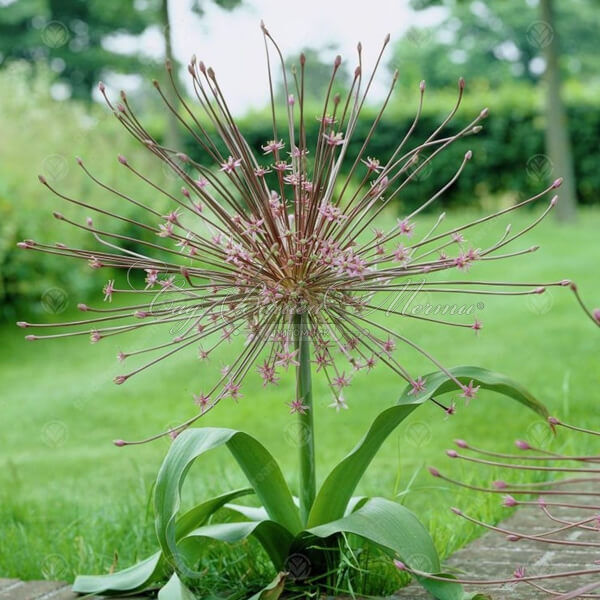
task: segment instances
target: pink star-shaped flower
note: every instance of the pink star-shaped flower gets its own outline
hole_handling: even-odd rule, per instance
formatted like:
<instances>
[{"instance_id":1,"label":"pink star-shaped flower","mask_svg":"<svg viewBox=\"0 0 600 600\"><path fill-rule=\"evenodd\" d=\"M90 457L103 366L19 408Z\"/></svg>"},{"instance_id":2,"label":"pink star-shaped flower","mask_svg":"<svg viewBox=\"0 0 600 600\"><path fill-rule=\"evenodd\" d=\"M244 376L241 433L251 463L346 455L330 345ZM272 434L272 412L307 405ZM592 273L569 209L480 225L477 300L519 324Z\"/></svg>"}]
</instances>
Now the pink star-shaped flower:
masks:
<instances>
[{"instance_id":1,"label":"pink star-shaped flower","mask_svg":"<svg viewBox=\"0 0 600 600\"><path fill-rule=\"evenodd\" d=\"M463 393L460 395L466 399L467 399L467 402L476 397L477 393L481 386L475 386L472 379L467 386L462 386Z\"/></svg>"},{"instance_id":2,"label":"pink star-shaped flower","mask_svg":"<svg viewBox=\"0 0 600 600\"><path fill-rule=\"evenodd\" d=\"M425 390L426 389L425 380L420 376L415 380L410 382L412 387L412 388L409 392L409 394L415 394Z\"/></svg>"},{"instance_id":3,"label":"pink star-shaped flower","mask_svg":"<svg viewBox=\"0 0 600 600\"><path fill-rule=\"evenodd\" d=\"M203 412L207 409L206 408L210 403L210 396L207 395L203 393L201 393L197 395L193 393L193 399L195 404L200 407L202 413Z\"/></svg>"},{"instance_id":4,"label":"pink star-shaped flower","mask_svg":"<svg viewBox=\"0 0 600 600\"><path fill-rule=\"evenodd\" d=\"M287 404L290 408L290 414L298 413L301 414L305 414L309 410L309 406L303 404L302 399L296 399Z\"/></svg>"},{"instance_id":5,"label":"pink star-shaped flower","mask_svg":"<svg viewBox=\"0 0 600 600\"><path fill-rule=\"evenodd\" d=\"M299 363L296 357L298 350L291 351L293 352L287 351L277 353L277 359L276 364L283 367L287 369L291 365L295 366L299 366Z\"/></svg>"}]
</instances>

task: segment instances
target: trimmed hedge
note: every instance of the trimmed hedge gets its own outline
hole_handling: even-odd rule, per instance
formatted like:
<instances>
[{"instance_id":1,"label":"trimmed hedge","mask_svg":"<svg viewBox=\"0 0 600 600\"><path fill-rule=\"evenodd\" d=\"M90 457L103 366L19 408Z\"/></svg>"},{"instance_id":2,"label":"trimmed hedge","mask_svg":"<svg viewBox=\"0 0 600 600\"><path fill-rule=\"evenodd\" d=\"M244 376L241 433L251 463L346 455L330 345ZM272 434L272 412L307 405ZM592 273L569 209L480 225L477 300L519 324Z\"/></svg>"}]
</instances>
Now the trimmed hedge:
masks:
<instances>
[{"instance_id":1,"label":"trimmed hedge","mask_svg":"<svg viewBox=\"0 0 600 600\"><path fill-rule=\"evenodd\" d=\"M464 127L487 105L491 115L483 122L484 128L481 133L458 141L435 158L417 179L403 190L398 211L414 207L437 191L455 172L465 152L472 148L474 156L459 180L441 201L442 205L472 204L495 195L508 195L518 199L534 194L547 182L559 176L544 153L544 135L546 120L544 115L542 91L529 87L511 85L497 91L486 89L467 90L461 108L446 130L451 133ZM584 205L599 202L600 178L600 104L598 90L586 89L573 83L565 91L577 183L578 201ZM365 153L383 160L390 155L413 121L417 98L415 94L399 90L384 115ZM454 104L456 97L447 91L427 90L423 113L413 135L413 144L425 139L440 123ZM238 126L257 153L261 153L260 146L273 137L268 110L250 114L238 121ZM355 158L376 114L374 107L366 107L349 150L349 159ZM315 139L318 132L318 123L315 117L321 110L317 107L306 110L309 141ZM185 150L197 160L204 161L193 139L187 138Z\"/></svg>"}]
</instances>

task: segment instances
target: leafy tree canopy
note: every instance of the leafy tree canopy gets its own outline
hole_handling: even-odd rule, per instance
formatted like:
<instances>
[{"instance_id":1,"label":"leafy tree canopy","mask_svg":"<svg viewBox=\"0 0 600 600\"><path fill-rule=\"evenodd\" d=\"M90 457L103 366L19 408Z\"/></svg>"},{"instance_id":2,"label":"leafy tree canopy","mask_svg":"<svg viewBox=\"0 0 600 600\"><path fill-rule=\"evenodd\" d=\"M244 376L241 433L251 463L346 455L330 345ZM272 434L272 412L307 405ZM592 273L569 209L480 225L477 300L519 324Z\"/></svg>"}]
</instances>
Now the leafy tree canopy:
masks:
<instances>
[{"instance_id":1,"label":"leafy tree canopy","mask_svg":"<svg viewBox=\"0 0 600 600\"><path fill-rule=\"evenodd\" d=\"M164 36L167 32L168 24L164 22L164 4L168 0L4 0L0 14L0 66L16 59L47 62L60 80L69 86L73 97L89 99L91 90L106 71L128 74L142 74L157 70L155 61L140 52L123 52L113 49L113 45L107 43L111 36L120 35L139 36L152 26L160 27ZM211 0L226 10L234 9L243 0ZM192 6L193 11L200 15L208 0L195 0Z\"/></svg>"},{"instance_id":2,"label":"leafy tree canopy","mask_svg":"<svg viewBox=\"0 0 600 600\"><path fill-rule=\"evenodd\" d=\"M391 65L401 67L401 81L406 84L424 78L434 87L454 84L461 75L469 74L469 81L478 79L487 81L493 88L512 79L535 83L542 76L545 66L543 51L551 36L558 35L561 50L560 65L564 77L598 77L597 50L599 44L600 14L596 0L571 0L567 2L555 2L556 21L550 25L541 20L538 0L504 0L496 2L484 2L480 0L412 0L411 5L418 10L442 5L449 10L441 24L430 28L410 29L396 45Z\"/></svg>"}]
</instances>

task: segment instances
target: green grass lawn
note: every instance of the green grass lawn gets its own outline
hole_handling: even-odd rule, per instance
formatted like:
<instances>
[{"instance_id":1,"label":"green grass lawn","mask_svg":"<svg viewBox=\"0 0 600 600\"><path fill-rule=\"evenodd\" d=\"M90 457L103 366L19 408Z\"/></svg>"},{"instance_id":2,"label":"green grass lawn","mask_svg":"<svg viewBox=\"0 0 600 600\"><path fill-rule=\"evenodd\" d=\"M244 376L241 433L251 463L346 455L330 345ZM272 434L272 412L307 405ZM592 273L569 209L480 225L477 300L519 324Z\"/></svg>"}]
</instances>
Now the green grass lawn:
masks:
<instances>
[{"instance_id":1,"label":"green grass lawn","mask_svg":"<svg viewBox=\"0 0 600 600\"><path fill-rule=\"evenodd\" d=\"M120 368L114 356L122 347L120 338L109 338L91 347L86 337L26 344L22 331L8 323L1 331L0 510L0 577L70 578L76 573L93 573L131 564L154 549L150 497L151 484L170 442L163 439L145 446L117 449L110 441L115 438L137 438L160 431L194 414L191 394L201 388L203 373L194 352L153 368L119 387L110 382ZM600 382L598 329L585 317L568 288L552 288L546 295L531 297L476 297L482 303L475 313L484 323L482 334L403 319L395 325L448 366L474 364L506 373L528 388L556 414L589 427L600 427L597 392ZM433 404L422 407L391 436L360 485L359 493L401 499L428 524L444 557L478 533L474 528L449 513L449 506L458 504L489 520L503 515L498 498L482 498L439 487L423 467L434 464L447 473L464 478L491 479L493 474L447 459L443 452L457 436L487 447L508 449L517 436L548 442L535 416L506 398L483 392L467 407L459 400L457 414L448 420ZM475 265L469 275L481 279L548 281L573 278L592 307L600 304L600 211L582 210L578 223L565 227L548 220L514 248L541 244L541 251L517 259ZM332 401L322 378L315 376L318 473L321 478L358 441L377 412L392 404L404 386L382 365L369 374L359 373L346 395L350 410L338 413L326 406ZM293 419L285 405L294 393L290 375L276 387L263 389L258 375L249 377L239 405L224 401L200 423L242 429L257 436L280 461L292 488L296 486L296 448L292 437ZM187 501L243 484L243 477L225 451L219 451L195 464L189 476ZM217 571L230 569L236 578L251 579L260 562L246 545L239 548L240 561L232 565L235 554L227 554L223 565L215 554L211 555ZM419 354L400 346L398 355L414 374L434 370ZM478 246L497 238L503 228L488 225L471 239ZM523 226L535 216L524 214L513 218L514 227ZM451 214L449 226L464 221L464 215ZM445 300L471 304L472 295ZM564 433L553 444L560 447L566 437ZM140 338L157 336L147 330ZM417 476L407 492L406 487L417 471Z\"/></svg>"}]
</instances>

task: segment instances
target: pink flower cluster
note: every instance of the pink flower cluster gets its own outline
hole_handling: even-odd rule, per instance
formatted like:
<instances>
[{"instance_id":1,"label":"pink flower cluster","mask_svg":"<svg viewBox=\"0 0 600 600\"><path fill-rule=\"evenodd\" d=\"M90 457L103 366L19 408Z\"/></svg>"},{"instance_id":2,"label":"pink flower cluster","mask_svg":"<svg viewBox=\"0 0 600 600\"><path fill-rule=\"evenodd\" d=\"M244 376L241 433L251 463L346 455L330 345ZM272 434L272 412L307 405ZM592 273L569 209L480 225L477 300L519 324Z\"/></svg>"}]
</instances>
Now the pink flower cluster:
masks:
<instances>
[{"instance_id":1,"label":"pink flower cluster","mask_svg":"<svg viewBox=\"0 0 600 600\"><path fill-rule=\"evenodd\" d=\"M305 315L317 371L323 371L333 393L332 408L347 408L341 390L349 385L352 373L371 370L378 359L420 394L426 393L427 381L410 373L395 351L399 344L417 352L454 378L434 357L394 327L373 316L378 313L421 319L457 329L481 330L481 322L453 322L407 314L384 307L378 297L417 291L433 294L461 292L510 295L534 294L560 282L540 283L463 280L456 274L480 263L528 254L536 248L504 250L546 216L556 202L550 201L532 225L483 248L470 247L463 236L482 223L527 206L555 192L559 179L536 195L486 217L443 231L443 214L432 229L420 233L415 218L434 203L456 181L472 156L470 150L457 162L455 175L387 232L373 227L380 216L414 178L454 141L478 132L488 110L481 111L467 126L450 134L444 131L460 104L465 84L459 80L457 105L427 138L413 143L411 135L398 136L402 141L390 156L366 156L386 104L382 107L357 156L347 160L348 145L353 138L374 74L365 77L359 65L347 94L328 95L325 99L316 140L307 140L302 93L287 89L282 107L273 99L273 134L257 154L249 146L232 117L213 70L193 56L188 67L197 103L195 108L176 90L188 119L179 119L186 134L195 140L203 162L161 144L135 114L125 92L115 104L101 84L100 90L111 110L127 131L181 180L180 194L170 192L137 170L133 160L118 156L122 168L148 191L172 202L172 210L165 215L146 204L106 185L78 158L82 171L96 183L146 213L143 221L109 212L115 222L127 222L128 235L96 228L90 219L81 225L56 212L55 217L90 233L90 249L25 240L19 247L87 261L91 268L140 274L144 281L143 290L116 285L116 275L104 286L104 299L109 302L117 295L134 299L99 308L81 305L88 319L60 324L73 332L26 336L31 340L89 334L93 342L152 326L156 331L156 342L145 348L119 353L120 360L139 361L131 370L114 378L118 384L187 349L206 362L226 343L233 344L235 356L226 370L208 369L207 385L193 396L201 412L166 433L179 432L224 398L240 399L243 379L251 372L258 373L264 384L277 384L281 371L297 364L294 316ZM43 176L39 181L65 201L107 215L107 211L55 189ZM467 401L475 397L478 388L455 381ZM286 64L268 31L262 28L268 48L274 48L283 70ZM220 139L217 144L203 122L211 122ZM297 79L302 90L305 74L303 57ZM416 125L424 99L425 85L421 85ZM428 275L448 271L449 278L430 280ZM341 60L338 56L332 68L332 86ZM290 410L304 412L304 404L291 402ZM282 118L286 121L286 137L279 129ZM159 94L166 99L159 83L154 83ZM445 407L447 414L453 414L455 406Z\"/></svg>"}]
</instances>

